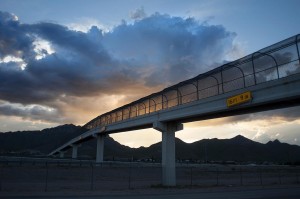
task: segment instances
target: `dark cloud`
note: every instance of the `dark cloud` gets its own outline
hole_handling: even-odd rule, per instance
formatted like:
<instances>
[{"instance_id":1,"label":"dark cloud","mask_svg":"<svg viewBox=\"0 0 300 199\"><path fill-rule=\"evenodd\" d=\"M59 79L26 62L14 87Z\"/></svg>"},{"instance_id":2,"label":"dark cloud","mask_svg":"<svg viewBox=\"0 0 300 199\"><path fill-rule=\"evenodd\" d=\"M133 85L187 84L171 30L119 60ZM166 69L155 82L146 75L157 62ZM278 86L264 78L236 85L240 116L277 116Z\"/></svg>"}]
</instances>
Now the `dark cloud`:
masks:
<instances>
[{"instance_id":1,"label":"dark cloud","mask_svg":"<svg viewBox=\"0 0 300 199\"><path fill-rule=\"evenodd\" d=\"M211 69L210 65L223 61L226 54L232 46L232 42L236 33L227 32L223 26L210 26L206 24L201 24L193 18L184 19L179 17L171 17L167 15L162 15L157 13L151 16L135 22L133 25L125 23L117 27L111 32L105 35L103 42L107 50L118 58L133 60L138 64L140 68L147 68L147 74L144 79L147 86L151 86L161 84L170 85L187 79L207 70Z\"/></svg>"},{"instance_id":2,"label":"dark cloud","mask_svg":"<svg viewBox=\"0 0 300 199\"><path fill-rule=\"evenodd\" d=\"M5 56L10 55L17 57L20 57L26 60L34 55L33 48L33 41L34 41L32 37L27 35L22 26L15 15L5 12L0 12L0 58L4 58Z\"/></svg>"},{"instance_id":3,"label":"dark cloud","mask_svg":"<svg viewBox=\"0 0 300 199\"><path fill-rule=\"evenodd\" d=\"M18 104L0 103L0 113L1 115L10 116L17 116L26 119L41 121L54 122L59 123L63 121L63 119L60 113L56 110L48 107L44 107L39 105L25 106Z\"/></svg>"},{"instance_id":4,"label":"dark cloud","mask_svg":"<svg viewBox=\"0 0 300 199\"><path fill-rule=\"evenodd\" d=\"M87 33L71 30L64 26L52 23L23 24L18 21L16 16L8 13L0 12L0 59L9 56L22 59L26 66L24 70L20 69L20 62L13 61L7 62L0 62L0 100L12 103L19 103L24 105L37 104L58 109L63 114L63 105L57 105L57 100L66 101L65 97L81 97L117 94L127 95L131 89L140 96L144 91L143 87L148 89L162 87L179 82L208 70L217 63L223 61L227 53L232 49L235 33L229 32L222 26L212 26L205 23L201 23L192 18L185 19L157 13L147 17L142 8L134 14L136 21L131 24L123 23L115 27L112 31L105 33L96 26L91 27ZM6 106L2 108L7 116L9 110L14 114L24 117L34 113L26 110L26 114ZM43 40L49 43L54 53L44 48L37 51L35 41ZM37 59L39 52L43 55L41 59Z\"/></svg>"},{"instance_id":5,"label":"dark cloud","mask_svg":"<svg viewBox=\"0 0 300 199\"><path fill-rule=\"evenodd\" d=\"M55 47L56 53L68 53L71 57L73 54L74 58L79 55L82 59L86 59L90 61L95 65L99 64L104 65L112 65L111 60L105 49L103 47L101 43L102 37L102 31L97 28L98 27L93 26L88 33L82 33L84 32L70 30L66 27L58 24L48 23L41 23L37 24L31 25L26 25L26 31L33 34L37 34L37 36L51 42Z\"/></svg>"}]
</instances>

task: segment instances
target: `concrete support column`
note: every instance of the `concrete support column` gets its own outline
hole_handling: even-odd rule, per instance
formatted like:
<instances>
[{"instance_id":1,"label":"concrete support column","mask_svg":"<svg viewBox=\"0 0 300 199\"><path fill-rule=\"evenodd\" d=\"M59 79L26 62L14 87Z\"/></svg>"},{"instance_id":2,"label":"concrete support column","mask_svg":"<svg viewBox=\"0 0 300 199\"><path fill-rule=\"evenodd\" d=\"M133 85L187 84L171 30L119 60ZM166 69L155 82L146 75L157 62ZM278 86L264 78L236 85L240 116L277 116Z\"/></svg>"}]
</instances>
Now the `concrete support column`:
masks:
<instances>
[{"instance_id":1,"label":"concrete support column","mask_svg":"<svg viewBox=\"0 0 300 199\"><path fill-rule=\"evenodd\" d=\"M166 132L162 132L162 180L163 180L162 184L166 186L176 186L176 169L175 146L175 131L164 131Z\"/></svg>"},{"instance_id":2,"label":"concrete support column","mask_svg":"<svg viewBox=\"0 0 300 199\"><path fill-rule=\"evenodd\" d=\"M105 135L97 135L96 137L97 141L97 145L96 158L96 163L100 163L103 162L104 152L104 139Z\"/></svg>"},{"instance_id":3,"label":"concrete support column","mask_svg":"<svg viewBox=\"0 0 300 199\"><path fill-rule=\"evenodd\" d=\"M62 158L64 158L64 153L66 152L60 151L59 153L59 157Z\"/></svg>"},{"instance_id":4,"label":"concrete support column","mask_svg":"<svg viewBox=\"0 0 300 199\"><path fill-rule=\"evenodd\" d=\"M73 144L72 147L72 159L77 159L78 155L78 145L77 144Z\"/></svg>"},{"instance_id":5,"label":"concrete support column","mask_svg":"<svg viewBox=\"0 0 300 199\"><path fill-rule=\"evenodd\" d=\"M183 125L179 123L166 123L156 122L153 124L153 128L161 132L162 132L162 184L165 186L176 186L176 168L175 147L175 132L183 129Z\"/></svg>"}]
</instances>

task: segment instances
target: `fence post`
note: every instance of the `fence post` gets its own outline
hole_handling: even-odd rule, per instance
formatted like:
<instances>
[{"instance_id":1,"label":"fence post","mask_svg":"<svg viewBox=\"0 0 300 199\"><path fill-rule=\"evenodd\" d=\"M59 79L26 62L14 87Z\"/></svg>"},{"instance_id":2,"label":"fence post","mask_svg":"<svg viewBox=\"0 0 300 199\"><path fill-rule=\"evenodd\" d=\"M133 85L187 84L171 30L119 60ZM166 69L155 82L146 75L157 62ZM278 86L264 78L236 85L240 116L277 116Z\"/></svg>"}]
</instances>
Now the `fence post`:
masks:
<instances>
[{"instance_id":1,"label":"fence post","mask_svg":"<svg viewBox=\"0 0 300 199\"><path fill-rule=\"evenodd\" d=\"M242 168L240 168L240 185L243 186L243 175Z\"/></svg>"},{"instance_id":2,"label":"fence post","mask_svg":"<svg viewBox=\"0 0 300 199\"><path fill-rule=\"evenodd\" d=\"M131 173L132 175L131 162L129 168L128 182L128 189L131 189Z\"/></svg>"},{"instance_id":3,"label":"fence post","mask_svg":"<svg viewBox=\"0 0 300 199\"><path fill-rule=\"evenodd\" d=\"M282 182L281 181L281 172L279 168L278 172L279 182L280 186Z\"/></svg>"},{"instance_id":4,"label":"fence post","mask_svg":"<svg viewBox=\"0 0 300 199\"><path fill-rule=\"evenodd\" d=\"M1 168L0 173L0 193L2 190L2 186L3 172L3 165L0 165L0 170Z\"/></svg>"},{"instance_id":5,"label":"fence post","mask_svg":"<svg viewBox=\"0 0 300 199\"><path fill-rule=\"evenodd\" d=\"M299 33L296 37L296 41L295 42L298 56L298 61L300 64L300 56L298 44L298 39Z\"/></svg>"},{"instance_id":6,"label":"fence post","mask_svg":"<svg viewBox=\"0 0 300 199\"><path fill-rule=\"evenodd\" d=\"M193 167L190 167L190 181L192 187L193 184Z\"/></svg>"},{"instance_id":7,"label":"fence post","mask_svg":"<svg viewBox=\"0 0 300 199\"><path fill-rule=\"evenodd\" d=\"M219 169L217 167L217 187L219 184Z\"/></svg>"},{"instance_id":8,"label":"fence post","mask_svg":"<svg viewBox=\"0 0 300 199\"><path fill-rule=\"evenodd\" d=\"M253 72L254 84L255 86L257 84L256 75L255 69L254 60L253 61L254 55L256 53L252 53L251 60L252 58L252 68Z\"/></svg>"},{"instance_id":9,"label":"fence post","mask_svg":"<svg viewBox=\"0 0 300 199\"><path fill-rule=\"evenodd\" d=\"M220 75L221 73L221 83L222 85L221 84L222 88L222 93L224 93L224 86L223 73L223 64L220 68L221 70ZM220 94L219 92L218 94Z\"/></svg>"},{"instance_id":10,"label":"fence post","mask_svg":"<svg viewBox=\"0 0 300 199\"><path fill-rule=\"evenodd\" d=\"M261 186L263 185L262 176L262 168L260 168L259 171L260 178L260 182Z\"/></svg>"},{"instance_id":11,"label":"fence post","mask_svg":"<svg viewBox=\"0 0 300 199\"><path fill-rule=\"evenodd\" d=\"M46 162L46 173L45 186L45 192L49 191L48 190L48 162Z\"/></svg>"},{"instance_id":12,"label":"fence post","mask_svg":"<svg viewBox=\"0 0 300 199\"><path fill-rule=\"evenodd\" d=\"M93 163L91 163L91 190L93 190L94 186L94 169L93 171L94 167L93 169Z\"/></svg>"}]
</instances>

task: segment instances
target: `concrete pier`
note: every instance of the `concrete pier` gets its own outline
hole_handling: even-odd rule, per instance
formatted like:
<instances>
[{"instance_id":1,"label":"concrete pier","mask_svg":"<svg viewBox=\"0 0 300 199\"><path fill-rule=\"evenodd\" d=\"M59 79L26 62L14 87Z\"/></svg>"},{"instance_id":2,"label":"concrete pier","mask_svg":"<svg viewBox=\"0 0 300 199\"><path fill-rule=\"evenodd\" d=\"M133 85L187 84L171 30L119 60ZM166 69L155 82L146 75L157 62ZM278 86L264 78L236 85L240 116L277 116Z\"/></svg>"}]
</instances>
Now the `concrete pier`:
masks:
<instances>
[{"instance_id":1,"label":"concrete pier","mask_svg":"<svg viewBox=\"0 0 300 199\"><path fill-rule=\"evenodd\" d=\"M176 186L176 168L175 147L175 132L183 129L183 125L180 123L166 123L156 122L153 124L153 128L161 132L162 132L162 184L165 186Z\"/></svg>"},{"instance_id":2,"label":"concrete pier","mask_svg":"<svg viewBox=\"0 0 300 199\"><path fill-rule=\"evenodd\" d=\"M64 153L66 152L60 151L59 153L59 157L62 158L64 158Z\"/></svg>"},{"instance_id":3,"label":"concrete pier","mask_svg":"<svg viewBox=\"0 0 300 199\"><path fill-rule=\"evenodd\" d=\"M97 141L97 145L96 158L96 163L100 163L103 162L104 152L104 141L105 135L97 135L96 137Z\"/></svg>"},{"instance_id":4,"label":"concrete pier","mask_svg":"<svg viewBox=\"0 0 300 199\"><path fill-rule=\"evenodd\" d=\"M78 145L77 144L73 144L72 147L72 159L77 159L78 155Z\"/></svg>"}]
</instances>

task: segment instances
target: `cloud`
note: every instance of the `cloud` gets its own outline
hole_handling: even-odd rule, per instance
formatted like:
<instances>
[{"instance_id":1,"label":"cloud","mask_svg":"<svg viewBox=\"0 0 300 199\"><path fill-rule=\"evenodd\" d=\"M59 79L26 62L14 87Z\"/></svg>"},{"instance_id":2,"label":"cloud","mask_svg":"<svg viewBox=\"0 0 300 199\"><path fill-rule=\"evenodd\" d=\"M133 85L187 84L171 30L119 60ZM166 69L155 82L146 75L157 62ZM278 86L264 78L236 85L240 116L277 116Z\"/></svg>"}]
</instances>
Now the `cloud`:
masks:
<instances>
[{"instance_id":1,"label":"cloud","mask_svg":"<svg viewBox=\"0 0 300 199\"><path fill-rule=\"evenodd\" d=\"M20 104L14 104L2 102L0 104L0 114L6 116L16 116L20 117L24 119L28 119L38 121L44 121L56 123L59 123L63 121L63 119L61 115L58 111L58 110L48 107L37 105L24 106Z\"/></svg>"},{"instance_id":2,"label":"cloud","mask_svg":"<svg viewBox=\"0 0 300 199\"><path fill-rule=\"evenodd\" d=\"M232 123L242 121L250 122L253 121L263 121L261 120L267 121L271 121L269 122L275 124L287 122L292 122L300 119L300 106L295 106L297 107L293 107L266 111L256 113L241 115L236 116L228 117L226 122Z\"/></svg>"},{"instance_id":3,"label":"cloud","mask_svg":"<svg viewBox=\"0 0 300 199\"><path fill-rule=\"evenodd\" d=\"M198 138L192 140L195 141L209 137L228 138L233 137L233 133L242 135L259 142L266 143L271 140L279 139L282 142L300 145L299 140L300 140L299 131L298 132L300 121L300 106L287 108L242 115L214 119L191 123L185 125L187 133L189 130L195 133L195 135L188 135L190 140L193 136ZM197 133L201 131L201 134ZM186 132L184 134L186 137Z\"/></svg>"},{"instance_id":4,"label":"cloud","mask_svg":"<svg viewBox=\"0 0 300 199\"><path fill-rule=\"evenodd\" d=\"M147 16L145 12L143 7L136 9L135 11L130 13L130 18L136 20L142 19L146 17Z\"/></svg>"},{"instance_id":5,"label":"cloud","mask_svg":"<svg viewBox=\"0 0 300 199\"><path fill-rule=\"evenodd\" d=\"M0 30L1 28L0 35L0 58L2 59L7 56L9 55L15 57L22 57L23 59L27 59L32 57L32 54L34 54L33 49L33 38L29 36L24 32L23 27L18 20L17 16L14 15L6 12L0 12Z\"/></svg>"},{"instance_id":6,"label":"cloud","mask_svg":"<svg viewBox=\"0 0 300 199\"><path fill-rule=\"evenodd\" d=\"M115 27L111 24L104 24L97 20L97 19L86 17L82 17L76 20L71 23L67 24L67 26L70 30L79 31L86 33L89 31L92 26L95 26L102 30L104 32L108 32Z\"/></svg>"},{"instance_id":7,"label":"cloud","mask_svg":"<svg viewBox=\"0 0 300 199\"><path fill-rule=\"evenodd\" d=\"M47 121L53 121L41 107L48 107L53 109L63 116L62 120L71 122L76 120L68 110L76 111L83 107L79 102L86 103L80 98L86 98L88 102L92 102L93 98L108 99L106 102L94 100L95 104L91 104L92 108L106 105L101 110L108 111L115 96L126 96L126 99L119 101L118 106L157 91L167 86L195 76L202 72L212 69L217 63L222 63L227 54L237 47L233 43L236 34L228 31L221 25L209 25L190 18L173 17L157 13L147 16L142 8L131 14L135 20L131 25L124 21L119 25L107 32L96 26L92 26L87 32L76 31L59 24L42 22L34 24L25 24L18 21L16 16L5 12L0 12L0 93L0 99L6 103L2 108L6 115L16 115L26 118L37 119L33 110L41 109L36 115ZM9 61L1 61L8 56L14 57ZM71 100L75 100L76 107L71 108ZM21 104L23 108L17 107L10 104ZM96 112L92 114L100 114L104 112ZM91 118L81 120L87 121Z\"/></svg>"},{"instance_id":8,"label":"cloud","mask_svg":"<svg viewBox=\"0 0 300 199\"><path fill-rule=\"evenodd\" d=\"M187 79L195 76L202 72L212 69L212 65L222 62L225 56L232 48L232 44L236 34L225 30L224 26L210 26L206 24L202 24L192 18L185 19L178 17L171 17L167 15L162 15L157 13L136 22L133 25L124 23L118 26L111 32L105 35L103 43L107 50L118 59L125 59L138 67L139 71L143 72L140 76L144 77L145 85L149 86L160 85L170 85Z\"/></svg>"},{"instance_id":9,"label":"cloud","mask_svg":"<svg viewBox=\"0 0 300 199\"><path fill-rule=\"evenodd\" d=\"M266 126L262 128L258 127L255 135L249 137L257 141L264 143L266 143L271 140L279 140L282 142L291 144L295 144L299 145L299 138L300 138L298 129L299 129L300 120L294 120L296 121L292 121L280 123L271 123L270 121L266 123Z\"/></svg>"}]
</instances>

